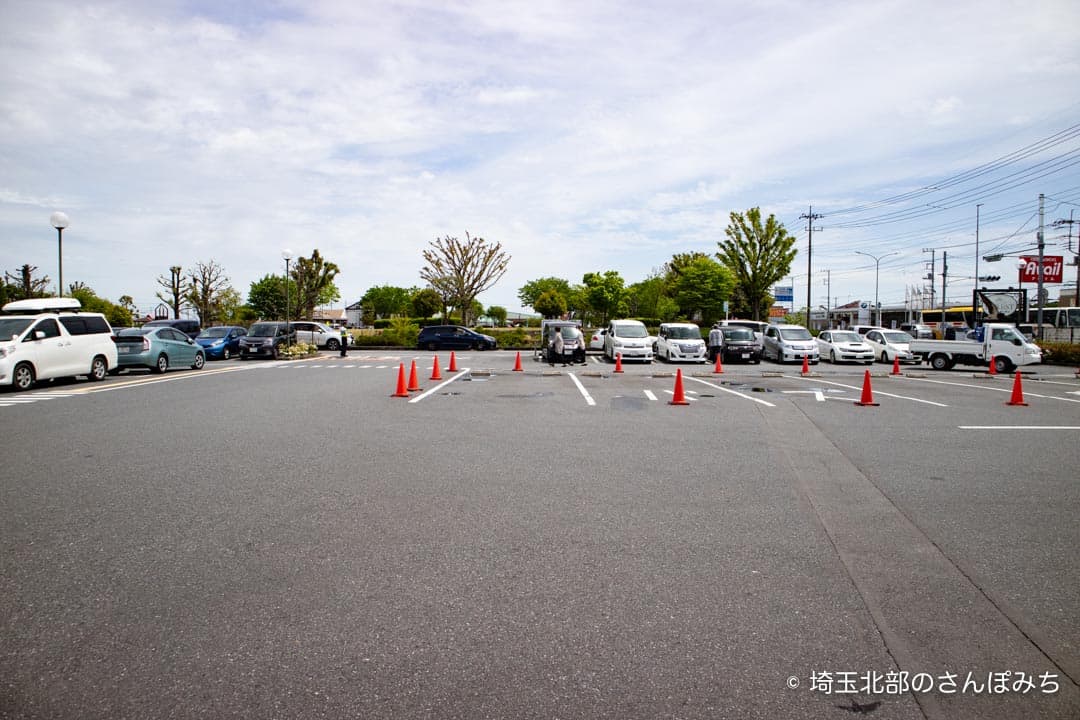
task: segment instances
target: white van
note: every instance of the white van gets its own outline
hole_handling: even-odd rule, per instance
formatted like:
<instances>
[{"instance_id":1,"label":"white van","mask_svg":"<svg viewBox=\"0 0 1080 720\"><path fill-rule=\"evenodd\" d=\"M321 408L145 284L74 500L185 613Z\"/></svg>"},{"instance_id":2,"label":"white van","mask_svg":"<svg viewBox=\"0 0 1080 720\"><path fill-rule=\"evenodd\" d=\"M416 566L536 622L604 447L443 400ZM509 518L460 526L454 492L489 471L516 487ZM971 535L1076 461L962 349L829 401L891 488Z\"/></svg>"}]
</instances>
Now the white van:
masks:
<instances>
[{"instance_id":1,"label":"white van","mask_svg":"<svg viewBox=\"0 0 1080 720\"><path fill-rule=\"evenodd\" d=\"M651 363L653 358L652 349L652 341L644 324L640 321L627 319L611 320L608 325L604 340L604 356L613 363L618 355L623 361L633 359Z\"/></svg>"},{"instance_id":2,"label":"white van","mask_svg":"<svg viewBox=\"0 0 1080 720\"><path fill-rule=\"evenodd\" d=\"M20 390L28 390L39 380L84 375L93 381L101 381L117 363L117 352L109 323L102 314L80 312L81 303L75 298L40 298L7 303L0 318L0 385L11 385Z\"/></svg>"}]
</instances>

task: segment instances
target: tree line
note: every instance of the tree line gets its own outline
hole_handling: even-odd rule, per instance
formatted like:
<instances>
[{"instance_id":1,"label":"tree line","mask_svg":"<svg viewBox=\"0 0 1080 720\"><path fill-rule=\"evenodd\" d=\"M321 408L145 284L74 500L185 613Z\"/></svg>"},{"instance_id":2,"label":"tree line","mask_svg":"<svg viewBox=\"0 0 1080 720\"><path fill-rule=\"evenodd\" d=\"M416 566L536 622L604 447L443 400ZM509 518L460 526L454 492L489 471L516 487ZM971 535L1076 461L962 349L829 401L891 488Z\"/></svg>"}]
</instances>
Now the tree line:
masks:
<instances>
[{"instance_id":1,"label":"tree line","mask_svg":"<svg viewBox=\"0 0 1080 720\"><path fill-rule=\"evenodd\" d=\"M714 255L700 252L678 253L642 281L628 285L616 270L585 273L580 283L572 284L564 278L544 277L527 282L517 293L522 304L549 318L569 314L599 325L618 315L669 320L680 318L709 322L724 315L725 302L729 312L759 320L772 304L771 287L786 276L795 257L794 239L772 214L763 221L758 207L742 213L730 212L730 221ZM177 319L190 308L205 326L223 323L248 324L257 319L283 319L289 317L312 317L316 307L342 299L335 281L341 269L315 249L309 257L299 257L286 275L268 275L250 284L246 303L231 285L224 268L214 260L196 262L190 269L175 265L157 279L157 296ZM396 316L431 317L441 312L444 319L455 313L462 324L470 324L483 314L504 325L508 312L500 306L485 308L475 299L502 279L511 258L498 243L465 233L465 240L449 236L435 239L422 254L425 264L419 273L427 287L373 286L361 297L365 323ZM47 296L50 281L33 266L23 265L16 273L5 272L0 289L0 301ZM69 294L80 299L87 310L104 311L114 325L125 326L134 321L135 305L130 296L122 296L117 304L97 297L91 289L77 282L69 285Z\"/></svg>"}]
</instances>

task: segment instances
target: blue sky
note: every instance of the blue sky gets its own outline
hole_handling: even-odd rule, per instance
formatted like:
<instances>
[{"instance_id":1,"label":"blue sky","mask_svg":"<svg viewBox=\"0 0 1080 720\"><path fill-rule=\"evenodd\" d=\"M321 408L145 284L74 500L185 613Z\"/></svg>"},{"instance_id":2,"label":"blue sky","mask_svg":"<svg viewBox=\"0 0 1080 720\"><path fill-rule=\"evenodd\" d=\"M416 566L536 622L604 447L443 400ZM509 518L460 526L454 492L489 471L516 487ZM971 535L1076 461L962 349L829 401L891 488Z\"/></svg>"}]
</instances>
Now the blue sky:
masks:
<instances>
[{"instance_id":1,"label":"blue sky","mask_svg":"<svg viewBox=\"0 0 1080 720\"><path fill-rule=\"evenodd\" d=\"M157 304L155 280L172 266L217 260L241 294L259 277L283 271L282 248L307 256L315 248L342 268L338 284L349 303L373 285L420 286L421 252L435 237L472 235L499 242L512 258L508 274L480 300L518 310L517 290L529 279L554 275L579 283L584 272L617 269L629 283L643 279L677 252L714 252L732 212L755 206L776 214L799 239L793 274L798 305L806 303L806 231L800 215L815 207L812 302L826 304L826 269L832 297L840 304L874 296L874 262L853 252L897 253L881 261L881 300L901 304L908 288L924 284L926 247L950 252L950 297L971 297L977 203L982 250L1017 251L1034 244L1038 193L1048 195L1046 222L1080 213L1080 133L1057 135L1080 123L1080 5L1074 2L545 2L129 2L69 3L9 0L0 6L0 159L0 271L30 263L57 280L56 236L47 219L57 209L71 217L64 235L64 282L82 281L113 301L127 293L147 312ZM928 187L1056 135L1060 141L955 186L863 212L843 211ZM1048 253L1064 251L1064 231L1047 231ZM882 223L881 214L905 210L910 213Z\"/></svg>"}]
</instances>

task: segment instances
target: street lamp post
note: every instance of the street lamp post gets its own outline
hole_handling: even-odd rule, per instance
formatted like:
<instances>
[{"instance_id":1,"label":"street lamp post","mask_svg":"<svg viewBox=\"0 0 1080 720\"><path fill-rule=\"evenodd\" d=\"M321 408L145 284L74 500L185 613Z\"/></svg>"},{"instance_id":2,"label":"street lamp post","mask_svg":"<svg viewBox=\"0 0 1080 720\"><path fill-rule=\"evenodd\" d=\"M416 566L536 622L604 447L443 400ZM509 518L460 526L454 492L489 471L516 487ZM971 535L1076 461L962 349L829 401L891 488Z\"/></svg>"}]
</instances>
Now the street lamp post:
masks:
<instances>
[{"instance_id":1,"label":"street lamp post","mask_svg":"<svg viewBox=\"0 0 1080 720\"><path fill-rule=\"evenodd\" d=\"M865 252L857 251L853 251L857 254L863 255L872 258L875 262L875 307L877 311L877 321L876 325L881 326L881 310L878 297L879 283L879 270L880 260L891 255L898 254L899 251L890 252L880 256L875 256Z\"/></svg>"},{"instance_id":2,"label":"street lamp post","mask_svg":"<svg viewBox=\"0 0 1080 720\"><path fill-rule=\"evenodd\" d=\"M50 218L50 224L58 231L58 297L63 297L64 293L63 286L62 257L62 230L70 225L68 217L65 213L57 211L52 214Z\"/></svg>"},{"instance_id":3,"label":"street lamp post","mask_svg":"<svg viewBox=\"0 0 1080 720\"><path fill-rule=\"evenodd\" d=\"M289 265L293 256L290 250L287 249L282 252L282 256L286 264L285 286L286 292L286 321L287 345L291 346L290 304L289 291Z\"/></svg>"}]
</instances>

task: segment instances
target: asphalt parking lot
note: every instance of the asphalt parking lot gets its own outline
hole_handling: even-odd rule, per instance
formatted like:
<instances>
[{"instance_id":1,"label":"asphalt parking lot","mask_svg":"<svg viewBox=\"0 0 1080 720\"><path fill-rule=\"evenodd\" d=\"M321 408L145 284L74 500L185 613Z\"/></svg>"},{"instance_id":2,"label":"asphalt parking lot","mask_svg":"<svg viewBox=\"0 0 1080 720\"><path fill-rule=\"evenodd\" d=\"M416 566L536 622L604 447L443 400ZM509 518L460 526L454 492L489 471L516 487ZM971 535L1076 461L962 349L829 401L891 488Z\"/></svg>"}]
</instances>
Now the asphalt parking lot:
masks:
<instances>
[{"instance_id":1,"label":"asphalt parking lot","mask_svg":"<svg viewBox=\"0 0 1080 720\"><path fill-rule=\"evenodd\" d=\"M1014 378L872 366L873 406L862 406L864 367L735 366L652 365L548 367L524 353L517 373L512 352L461 353L454 373L440 352L442 380L431 380L431 353L355 352L292 362L215 362L200 372L127 376L0 394L0 420L7 466L0 517L4 530L0 717L147 717L716 718L720 717L1067 718L1080 717L1080 560L1078 554L1080 383L1069 369L1042 367L1022 378L1026 406L1009 406ZM420 389L395 398L398 370L415 361ZM681 368L686 405L673 405L676 367Z\"/></svg>"}]
</instances>

